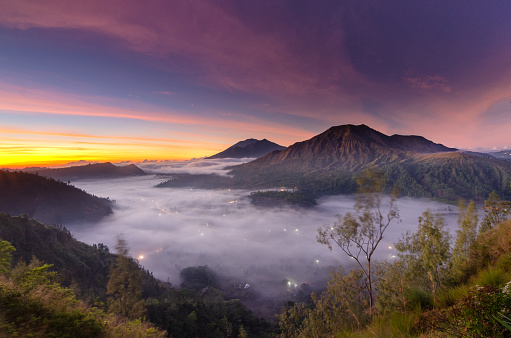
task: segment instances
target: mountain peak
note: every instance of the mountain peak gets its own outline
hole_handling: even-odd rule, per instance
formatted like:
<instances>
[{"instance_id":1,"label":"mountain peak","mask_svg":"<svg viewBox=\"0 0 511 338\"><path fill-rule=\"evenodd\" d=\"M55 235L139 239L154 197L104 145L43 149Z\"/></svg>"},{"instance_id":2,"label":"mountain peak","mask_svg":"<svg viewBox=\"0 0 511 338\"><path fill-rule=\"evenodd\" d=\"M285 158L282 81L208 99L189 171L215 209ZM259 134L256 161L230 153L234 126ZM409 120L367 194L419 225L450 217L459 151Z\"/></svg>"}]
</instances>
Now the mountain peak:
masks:
<instances>
[{"instance_id":1,"label":"mountain peak","mask_svg":"<svg viewBox=\"0 0 511 338\"><path fill-rule=\"evenodd\" d=\"M243 141L240 141L235 144L227 149L232 148L238 147L243 148L244 148L248 146L257 142L258 142L258 140L253 138L250 138Z\"/></svg>"},{"instance_id":2,"label":"mountain peak","mask_svg":"<svg viewBox=\"0 0 511 338\"><path fill-rule=\"evenodd\" d=\"M221 152L207 158L207 159L230 158L247 158L260 157L277 150L279 151L285 149L285 147L281 146L266 139L260 140L251 138L243 141L238 142L232 146Z\"/></svg>"},{"instance_id":3,"label":"mountain peak","mask_svg":"<svg viewBox=\"0 0 511 338\"><path fill-rule=\"evenodd\" d=\"M456 150L430 141L420 136L406 136L398 135L388 136L363 124L359 125L346 124L332 127L308 140L296 143L278 153L271 153L244 166L256 166L262 164L273 167L288 166L297 169L302 168L308 170L326 169L331 170L357 170L380 163L388 163L397 161L411 154L446 152Z\"/></svg>"}]
</instances>

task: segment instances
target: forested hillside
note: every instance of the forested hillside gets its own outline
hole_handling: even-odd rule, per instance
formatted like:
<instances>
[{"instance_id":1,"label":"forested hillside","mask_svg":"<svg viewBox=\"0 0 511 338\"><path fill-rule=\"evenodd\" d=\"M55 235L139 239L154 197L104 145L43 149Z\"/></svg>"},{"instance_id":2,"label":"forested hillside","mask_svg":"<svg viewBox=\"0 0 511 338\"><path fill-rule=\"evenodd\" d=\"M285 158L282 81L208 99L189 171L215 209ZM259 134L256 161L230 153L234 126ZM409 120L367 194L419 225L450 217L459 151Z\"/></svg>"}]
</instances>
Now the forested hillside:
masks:
<instances>
[{"instance_id":1,"label":"forested hillside","mask_svg":"<svg viewBox=\"0 0 511 338\"><path fill-rule=\"evenodd\" d=\"M96 197L89 194L66 183L29 173L9 171L0 170L0 212L4 212L13 215L18 215L25 214L46 223L64 223L82 221L97 221L106 216L112 213L111 203L108 199Z\"/></svg>"},{"instance_id":2,"label":"forested hillside","mask_svg":"<svg viewBox=\"0 0 511 338\"><path fill-rule=\"evenodd\" d=\"M392 221L399 220L399 213L392 201L385 205L379 197L382 191L373 173L369 176L365 176L358 182L367 182L372 190L361 190L353 211L340 216L336 223L319 228L317 240L331 249L335 247L341 255L351 257L354 263L351 267L341 267L338 272L332 273L327 289L319 294L312 294L310 302L290 304L280 315L280 325L283 337L433 337L511 337L511 220L506 220L511 212L511 202L502 200L493 192L485 202L482 220L475 203L460 201L458 225L455 236L451 236L441 215L425 210L418 220L417 229L404 234L394 245L397 253L388 260L376 260L372 255L384 236L386 228Z\"/></svg>"},{"instance_id":3,"label":"forested hillside","mask_svg":"<svg viewBox=\"0 0 511 338\"><path fill-rule=\"evenodd\" d=\"M84 337L116 336L125 331L140 332L141 336L159 336L161 331L156 331L137 320L143 318L175 337L223 337L229 334L254 337L269 337L275 328L263 319L254 316L239 300L225 297L215 281L216 276L206 267L192 267L182 270L183 288L178 290L167 283L155 279L151 273L141 268L136 261L128 257L128 247L121 241L114 254L103 244L91 246L75 240L65 227L53 225L45 225L25 216L14 217L1 213L0 218L0 239L11 243L16 250L12 252L12 264L2 259L3 266L16 268L0 279L0 313L0 332L50 335L62 329L61 325L69 325L69 336L81 330L88 330ZM26 276L32 276L38 272L37 288L45 289L44 293L29 294L21 280ZM104 313L111 313L121 317L105 319ZM75 297L85 303L76 305ZM127 327L118 326L128 320ZM92 310L89 306L95 306L100 310Z\"/></svg>"}]
</instances>

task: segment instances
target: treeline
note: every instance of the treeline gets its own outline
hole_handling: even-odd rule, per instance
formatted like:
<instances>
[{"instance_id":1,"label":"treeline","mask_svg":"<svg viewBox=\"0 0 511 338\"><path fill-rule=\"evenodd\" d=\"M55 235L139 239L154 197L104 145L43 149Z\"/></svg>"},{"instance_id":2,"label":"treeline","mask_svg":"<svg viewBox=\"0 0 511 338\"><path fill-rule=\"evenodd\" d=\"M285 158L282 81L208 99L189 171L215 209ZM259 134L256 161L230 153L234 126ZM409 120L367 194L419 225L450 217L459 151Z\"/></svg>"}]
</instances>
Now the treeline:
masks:
<instances>
[{"instance_id":1,"label":"treeline","mask_svg":"<svg viewBox=\"0 0 511 338\"><path fill-rule=\"evenodd\" d=\"M509 186L511 179L511 162L465 154L457 152L431 155L421 154L398 161L375 163L364 163L365 168L373 167L384 173L387 180L386 191L390 193L394 187L398 187L402 196L419 197L426 197L449 203L455 203L460 199L483 201L493 190L505 199L511 199L511 193ZM314 197L318 197L323 195L350 194L355 193L357 188L356 181L361 171L357 170L351 171L333 166L319 169L298 168L291 166L287 166L284 163L267 168L265 166L231 167L231 173L233 177L229 183L231 187L254 189L267 189L282 186L296 187Z\"/></svg>"},{"instance_id":2,"label":"treeline","mask_svg":"<svg viewBox=\"0 0 511 338\"><path fill-rule=\"evenodd\" d=\"M303 207L310 207L316 205L316 200L311 196L312 195L302 191L272 190L266 191L257 191L250 194L251 203L255 205L262 206L278 206L287 205Z\"/></svg>"},{"instance_id":3,"label":"treeline","mask_svg":"<svg viewBox=\"0 0 511 338\"><path fill-rule=\"evenodd\" d=\"M511 220L506 220L511 211L511 202L501 200L495 192L491 193L484 206L484 217L480 221L475 203L459 202L458 231L453 239L447 231L442 217L427 210L419 217L417 230L408 232L394 245L397 253L391 261L374 260L371 250L378 246L388 223L399 218L398 210L391 204L384 206L379 198L382 189L359 195L354 211L343 216L333 225L318 229L318 242L340 248L342 253L353 259L354 265L352 270L333 273L325 291L319 294L312 293L311 302L291 304L281 314L279 323L283 337L377 336L388 337L400 336L409 337L439 336L476 337L511 337ZM391 215L381 219L377 215Z\"/></svg>"},{"instance_id":4,"label":"treeline","mask_svg":"<svg viewBox=\"0 0 511 338\"><path fill-rule=\"evenodd\" d=\"M0 170L0 211L15 215L25 214L38 219L46 223L66 223L80 221L97 221L107 215L112 214L111 202L105 199L100 198L91 195L82 190L63 182L29 173L8 171Z\"/></svg>"},{"instance_id":5,"label":"treeline","mask_svg":"<svg viewBox=\"0 0 511 338\"><path fill-rule=\"evenodd\" d=\"M176 289L169 284L156 279L129 256L127 245L120 237L115 254L102 244L91 246L75 240L65 227L58 225L44 225L24 215L15 217L1 213L0 218L0 238L16 249L8 254L13 258L2 260L11 272L6 278L0 280L0 289L23 295L26 289L16 289L17 280L9 279L11 275L23 275L15 271L24 271L44 267L44 275L49 274L51 282L41 284L40 288L54 290L44 299L38 299L36 294L29 299L7 296L0 301L0 313L12 307L18 309L5 317L0 314L1 332L9 332L23 336L31 334L49 336L55 332L55 336L76 336L76 331L69 329L69 335L65 335L63 329L44 323L63 320L65 325L87 333L90 328L91 335L84 334L77 336L116 336L110 332L123 332L118 323L125 323L134 334L125 333L125 336L160 336L165 329L168 336L183 337L219 337L232 336L267 337L273 334L275 327L264 320L253 315L239 300L228 298L220 288L215 275L206 267L184 268L182 274L183 285L181 289ZM54 308L63 309L72 315L61 313L53 317ZM83 302L79 309L74 307L75 299ZM106 316L114 321L110 324L102 324ZM54 300L62 294L66 295L61 302ZM43 309L36 313L26 308ZM27 327L34 327L34 331L24 331ZM151 330L151 323L159 329ZM109 313L114 314L116 319L109 317ZM80 326L84 322L91 327Z\"/></svg>"}]
</instances>

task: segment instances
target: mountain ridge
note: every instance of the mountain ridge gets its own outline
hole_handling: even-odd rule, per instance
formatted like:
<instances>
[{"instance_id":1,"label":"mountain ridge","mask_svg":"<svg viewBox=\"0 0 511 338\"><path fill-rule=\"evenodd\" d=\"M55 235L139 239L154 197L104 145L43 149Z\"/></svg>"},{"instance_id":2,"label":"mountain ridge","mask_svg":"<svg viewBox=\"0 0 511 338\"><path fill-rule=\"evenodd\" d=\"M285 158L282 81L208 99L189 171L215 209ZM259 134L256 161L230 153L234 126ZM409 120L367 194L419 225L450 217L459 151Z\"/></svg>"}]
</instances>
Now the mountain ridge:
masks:
<instances>
[{"instance_id":1,"label":"mountain ridge","mask_svg":"<svg viewBox=\"0 0 511 338\"><path fill-rule=\"evenodd\" d=\"M256 160L239 166L240 168L262 165L280 167L284 162L288 166L291 161L297 168L320 169L327 167L349 170L357 170L362 169L368 165L385 162L402 160L411 153L431 153L457 151L455 148L449 148L426 139L421 136L410 136L396 135L388 136L365 125L342 125L332 127L308 140L298 142L279 152L270 153Z\"/></svg>"},{"instance_id":2,"label":"mountain ridge","mask_svg":"<svg viewBox=\"0 0 511 338\"><path fill-rule=\"evenodd\" d=\"M0 212L4 212L14 216L25 214L42 222L49 223L66 223L82 221L90 221L95 222L112 213L111 202L107 199L97 197L89 194L84 191L66 183L34 174L17 171L0 171Z\"/></svg>"},{"instance_id":3,"label":"mountain ridge","mask_svg":"<svg viewBox=\"0 0 511 338\"><path fill-rule=\"evenodd\" d=\"M108 161L104 163L97 163L75 166L60 168L26 168L21 171L36 173L45 177L67 181L68 180L95 179L110 178L118 178L132 176L137 176L148 175L134 164L123 166L117 166Z\"/></svg>"},{"instance_id":4,"label":"mountain ridge","mask_svg":"<svg viewBox=\"0 0 511 338\"><path fill-rule=\"evenodd\" d=\"M377 168L383 172L388 182L387 187L389 191L395 184L406 196L435 198L447 202L454 202L461 198L484 200L493 189L505 198L511 197L508 184L511 178L511 161L469 154L433 142L421 136L386 135L365 125L343 125L332 127L308 140L298 142L279 152L274 152L253 161L228 168L233 178L233 185L251 189L269 189L281 186L295 187L309 192L316 197L331 194L348 194L356 192L356 177L362 171L371 167Z\"/></svg>"}]
</instances>

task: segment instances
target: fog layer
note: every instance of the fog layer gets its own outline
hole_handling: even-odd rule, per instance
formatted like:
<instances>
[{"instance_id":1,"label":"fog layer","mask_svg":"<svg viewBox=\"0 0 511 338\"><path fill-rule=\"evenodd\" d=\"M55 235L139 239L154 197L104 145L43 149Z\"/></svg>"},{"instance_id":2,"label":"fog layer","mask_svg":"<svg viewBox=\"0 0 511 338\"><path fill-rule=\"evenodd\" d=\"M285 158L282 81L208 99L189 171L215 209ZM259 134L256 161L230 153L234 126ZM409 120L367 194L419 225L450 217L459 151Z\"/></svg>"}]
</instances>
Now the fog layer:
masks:
<instances>
[{"instance_id":1,"label":"fog layer","mask_svg":"<svg viewBox=\"0 0 511 338\"><path fill-rule=\"evenodd\" d=\"M250 191L242 190L206 190L163 188L154 188L156 184L164 180L155 175L111 180L81 181L74 184L90 193L116 200L114 214L95 224L80 224L69 228L76 238L87 243L103 243L114 249L117 235L122 233L129 244L131 254L147 269L153 272L156 277L179 285L179 270L188 266L207 265L220 274L236 277L256 287L284 279L298 283L325 280L330 269L353 264L338 248L331 250L316 241L317 227L325 225L330 225L337 220L337 215L351 211L354 203L354 196L332 196L319 199L317 206L311 209L271 208L261 209L250 204L248 198ZM397 203L402 221L390 224L377 253L379 258L393 259L395 254L394 243L407 229L416 230L419 216L427 209L443 214L448 222L451 231L456 227L456 207L422 199L400 198ZM188 166L195 172L201 167L203 172L213 172L218 170L218 161L213 161L214 166L208 168L206 161L197 161L197 166L179 163L174 167L160 163L154 165L168 173Z\"/></svg>"}]
</instances>

